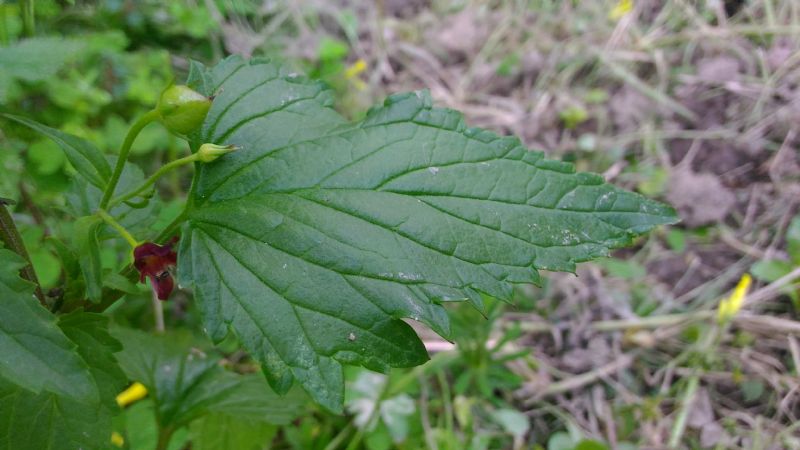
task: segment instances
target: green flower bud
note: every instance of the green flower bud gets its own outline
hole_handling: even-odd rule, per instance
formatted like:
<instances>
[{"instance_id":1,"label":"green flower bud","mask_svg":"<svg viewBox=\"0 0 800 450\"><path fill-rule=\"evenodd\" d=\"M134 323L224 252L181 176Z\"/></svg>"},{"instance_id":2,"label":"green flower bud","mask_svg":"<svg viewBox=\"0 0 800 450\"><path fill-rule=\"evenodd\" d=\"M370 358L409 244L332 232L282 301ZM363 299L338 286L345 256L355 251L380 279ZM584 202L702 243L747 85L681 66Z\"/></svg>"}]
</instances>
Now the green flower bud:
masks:
<instances>
[{"instance_id":1,"label":"green flower bud","mask_svg":"<svg viewBox=\"0 0 800 450\"><path fill-rule=\"evenodd\" d=\"M160 120L165 127L171 131L181 135L185 135L199 128L202 124L208 112L211 105L212 100L184 85L173 85L164 90L160 97L156 109L159 115Z\"/></svg>"},{"instance_id":2,"label":"green flower bud","mask_svg":"<svg viewBox=\"0 0 800 450\"><path fill-rule=\"evenodd\" d=\"M238 147L231 145L224 146L208 143L201 145L197 153L199 161L206 163L212 162L219 158L219 157L232 152L238 149Z\"/></svg>"}]
</instances>

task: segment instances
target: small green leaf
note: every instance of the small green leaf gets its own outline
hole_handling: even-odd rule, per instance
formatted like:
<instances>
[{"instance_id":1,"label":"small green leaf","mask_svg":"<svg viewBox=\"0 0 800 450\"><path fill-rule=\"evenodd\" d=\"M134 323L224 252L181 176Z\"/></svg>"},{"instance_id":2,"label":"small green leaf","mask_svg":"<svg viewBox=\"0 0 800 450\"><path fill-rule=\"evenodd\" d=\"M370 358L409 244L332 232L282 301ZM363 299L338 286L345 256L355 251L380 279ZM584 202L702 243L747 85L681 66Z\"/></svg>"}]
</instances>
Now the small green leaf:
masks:
<instances>
[{"instance_id":1,"label":"small green leaf","mask_svg":"<svg viewBox=\"0 0 800 450\"><path fill-rule=\"evenodd\" d=\"M583 107L579 106L571 106L559 112L559 116L562 122L567 129L573 129L584 122L589 118L589 114Z\"/></svg>"},{"instance_id":2,"label":"small green leaf","mask_svg":"<svg viewBox=\"0 0 800 450\"><path fill-rule=\"evenodd\" d=\"M342 59L346 57L349 51L347 44L339 40L325 37L321 41L317 53L319 60L326 61L334 61Z\"/></svg>"},{"instance_id":3,"label":"small green leaf","mask_svg":"<svg viewBox=\"0 0 800 450\"><path fill-rule=\"evenodd\" d=\"M36 393L48 391L74 401L90 404L98 401L99 393L86 364L75 351L76 345L57 327L54 316L42 307L33 295L34 286L18 277L18 272L26 263L12 251L0 249L0 315L5 320L0 320L0 377L20 387Z\"/></svg>"},{"instance_id":4,"label":"small green leaf","mask_svg":"<svg viewBox=\"0 0 800 450\"><path fill-rule=\"evenodd\" d=\"M754 263L751 267L751 271L754 277L762 281L772 282L787 274L792 270L793 266L790 262L781 260L771 259L773 260L760 260Z\"/></svg>"},{"instance_id":5,"label":"small green leaf","mask_svg":"<svg viewBox=\"0 0 800 450\"><path fill-rule=\"evenodd\" d=\"M680 229L676 228L670 228L667 233L666 240L671 250L677 253L684 253L686 246L686 232Z\"/></svg>"},{"instance_id":6,"label":"small green leaf","mask_svg":"<svg viewBox=\"0 0 800 450\"><path fill-rule=\"evenodd\" d=\"M764 383L757 379L745 380L740 386L744 397L745 402L751 403L757 401L761 397L764 392L765 388Z\"/></svg>"},{"instance_id":7,"label":"small green leaf","mask_svg":"<svg viewBox=\"0 0 800 450\"><path fill-rule=\"evenodd\" d=\"M563 432L556 432L551 435L548 440L547 446L547 450L574 450L575 442L569 433Z\"/></svg>"},{"instance_id":8,"label":"small green leaf","mask_svg":"<svg viewBox=\"0 0 800 450\"><path fill-rule=\"evenodd\" d=\"M404 393L388 398L382 398L382 392L389 379L384 375L362 370L354 382L349 393L347 405L347 410L355 415L354 422L361 430L369 426L368 430L371 434L380 423L376 421L371 421L374 409L378 407L380 420L386 427L394 442L400 443L405 440L409 432L409 418L415 411L415 405L413 399L408 395Z\"/></svg>"},{"instance_id":9,"label":"small green leaf","mask_svg":"<svg viewBox=\"0 0 800 450\"><path fill-rule=\"evenodd\" d=\"M64 152L68 160L81 176L85 177L90 183L99 188L103 189L111 174L111 169L103 155L93 144L81 138L49 127L23 117L9 114L0 114L5 117L28 127L48 137L58 144Z\"/></svg>"},{"instance_id":10,"label":"small green leaf","mask_svg":"<svg viewBox=\"0 0 800 450\"><path fill-rule=\"evenodd\" d=\"M608 446L601 442L594 440L582 440L575 445L574 450L608 450Z\"/></svg>"},{"instance_id":11,"label":"small green leaf","mask_svg":"<svg viewBox=\"0 0 800 450\"><path fill-rule=\"evenodd\" d=\"M529 421L526 415L516 410L510 409L501 409L492 411L491 415L494 421L503 427L506 432L516 437L521 438L527 433L530 427Z\"/></svg>"},{"instance_id":12,"label":"small green leaf","mask_svg":"<svg viewBox=\"0 0 800 450\"><path fill-rule=\"evenodd\" d=\"M423 322L445 337L449 334L449 321L441 302L466 299L481 309L481 293L508 300L514 283L538 282L538 270L574 271L576 263L602 256L658 225L677 221L672 208L604 183L601 176L576 172L571 164L544 159L543 153L526 150L517 139L466 126L459 112L433 107L428 92L396 94L368 112L363 122L349 123L332 109L332 93L321 84L306 79L274 63L232 57L205 72L199 64L193 64L188 83L206 95L217 94L201 131L192 140L193 149L206 142L242 147L216 163L199 166L179 254L179 276L183 285L192 287L210 337L219 343L232 327L242 343L261 364L270 384L278 392L286 392L296 379L317 402L335 413L342 410L344 381L341 364L356 364L378 371L421 364L429 358L421 341L402 317Z\"/></svg>"},{"instance_id":13,"label":"small green leaf","mask_svg":"<svg viewBox=\"0 0 800 450\"><path fill-rule=\"evenodd\" d=\"M92 302L99 303L102 297L102 288L103 284L102 275L102 266L100 258L99 245L97 234L102 220L96 216L86 216L76 220L74 224L74 244L76 248L79 262L85 283L87 296Z\"/></svg>"}]
</instances>

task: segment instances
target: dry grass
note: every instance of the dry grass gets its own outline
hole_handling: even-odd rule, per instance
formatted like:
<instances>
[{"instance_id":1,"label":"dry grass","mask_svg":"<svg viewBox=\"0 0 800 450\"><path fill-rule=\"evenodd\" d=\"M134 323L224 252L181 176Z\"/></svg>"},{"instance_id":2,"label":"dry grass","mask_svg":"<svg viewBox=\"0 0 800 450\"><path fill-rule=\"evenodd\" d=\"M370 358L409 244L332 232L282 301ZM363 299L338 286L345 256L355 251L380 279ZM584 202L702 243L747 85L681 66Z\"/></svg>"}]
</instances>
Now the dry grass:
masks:
<instances>
[{"instance_id":1,"label":"dry grass","mask_svg":"<svg viewBox=\"0 0 800 450\"><path fill-rule=\"evenodd\" d=\"M784 234L800 200L800 3L790 0L742 2L637 1L633 11L617 20L608 18L613 2L380 0L376 2L306 0L276 7L257 31L229 17L225 33L228 50L251 52L266 41L297 59L313 59L317 41L328 35L351 41L351 60L367 61L366 90L349 93L345 104L355 112L394 91L429 88L438 103L463 111L469 124L520 136L527 145L576 162L580 169L601 172L616 184L671 201L679 210L684 221L673 230L660 230L633 250L616 255L631 263L624 266L584 265L578 276L553 275L545 288L526 290L537 311L508 313L501 325L519 324L526 333L513 345L532 349L530 357L509 363L526 381L514 397L534 421L534 436L546 436L569 423L586 434L614 443L621 439L638 442L641 448L685 447L763 449L800 448L800 325L797 312L779 287L796 289L797 270L773 284L757 283L743 311L730 326L718 326L714 312L719 300L757 260L787 259Z\"/></svg>"}]
</instances>

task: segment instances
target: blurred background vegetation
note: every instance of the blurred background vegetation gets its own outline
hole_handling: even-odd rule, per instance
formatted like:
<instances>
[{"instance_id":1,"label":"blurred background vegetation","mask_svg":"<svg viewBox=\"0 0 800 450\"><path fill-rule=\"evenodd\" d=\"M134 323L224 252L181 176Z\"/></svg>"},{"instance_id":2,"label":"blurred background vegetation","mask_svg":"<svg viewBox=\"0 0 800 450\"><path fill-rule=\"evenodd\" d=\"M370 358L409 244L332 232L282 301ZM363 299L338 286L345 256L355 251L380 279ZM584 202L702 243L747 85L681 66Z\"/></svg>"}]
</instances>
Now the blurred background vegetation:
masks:
<instances>
[{"instance_id":1,"label":"blurred background vegetation","mask_svg":"<svg viewBox=\"0 0 800 450\"><path fill-rule=\"evenodd\" d=\"M390 92L428 88L438 104L464 111L468 124L518 136L529 146L603 175L615 184L674 204L683 222L660 230L610 259L581 266L577 274L550 274L542 287L520 286L514 306L492 302L486 319L467 307L453 307L455 346L418 327L433 357L427 365L385 376L354 368L348 370L348 416L332 416L312 406L290 425L263 430L264 449L529 449L568 450L672 448L776 449L800 448L800 323L797 278L800 274L800 3L792 0L730 1L364 0L174 0L38 1L32 17L25 14L24 2L0 1L0 108L86 138L109 155L115 155L132 120L150 109L169 80L184 80L190 58L210 64L230 54L276 58L330 84L337 93L339 110L355 120ZM56 296L70 275L60 271L58 236L70 235L68 196L86 195L57 144L13 122L0 123L0 196L16 201L14 212L43 287ZM124 219L141 236L155 235L180 209L191 174L188 170L168 176L158 187L165 201ZM159 127L150 127L137 139L132 158L147 173L188 152L186 145ZM153 324L148 289L116 280L129 294L111 313L116 322L151 330ZM134 404L119 420L127 448L152 448L156 432L151 410ZM167 327L201 331L196 310L185 292L167 302ZM741 311L725 321L714 311L745 272L756 279ZM125 242L104 241L103 267L118 270L130 262ZM246 372L253 366L233 343L221 349L230 365ZM171 448L189 448L200 430L191 427L175 435Z\"/></svg>"}]
</instances>

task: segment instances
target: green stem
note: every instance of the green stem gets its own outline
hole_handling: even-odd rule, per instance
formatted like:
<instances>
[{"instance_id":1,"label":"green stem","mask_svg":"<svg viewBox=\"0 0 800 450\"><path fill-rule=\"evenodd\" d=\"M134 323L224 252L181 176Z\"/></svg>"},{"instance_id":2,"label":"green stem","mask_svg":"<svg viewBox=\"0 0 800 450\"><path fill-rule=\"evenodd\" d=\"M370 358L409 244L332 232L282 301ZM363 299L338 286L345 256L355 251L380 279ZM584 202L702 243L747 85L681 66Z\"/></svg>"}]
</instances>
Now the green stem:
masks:
<instances>
[{"instance_id":1,"label":"green stem","mask_svg":"<svg viewBox=\"0 0 800 450\"><path fill-rule=\"evenodd\" d=\"M699 385L699 376L695 374L690 377L683 397L681 403L681 408L673 426L672 431L668 445L668 447L673 449L678 448L685 430L688 418L692 408Z\"/></svg>"},{"instance_id":2,"label":"green stem","mask_svg":"<svg viewBox=\"0 0 800 450\"><path fill-rule=\"evenodd\" d=\"M170 427L164 428L159 430L158 439L155 450L167 450L169 442L171 438L173 431Z\"/></svg>"},{"instance_id":3,"label":"green stem","mask_svg":"<svg viewBox=\"0 0 800 450\"><path fill-rule=\"evenodd\" d=\"M120 291L112 289L104 290L103 300L98 304L92 303L85 303L81 305L87 312L103 312L117 301L124 293ZM186 207L152 242L162 242L174 234L186 219L187 213ZM134 282L138 279L138 273L131 265L120 271L120 275ZM190 204L187 200L187 206Z\"/></svg>"},{"instance_id":4,"label":"green stem","mask_svg":"<svg viewBox=\"0 0 800 450\"><path fill-rule=\"evenodd\" d=\"M8 45L9 38L8 37L7 13L5 8L0 8L0 45L4 46Z\"/></svg>"},{"instance_id":5,"label":"green stem","mask_svg":"<svg viewBox=\"0 0 800 450\"><path fill-rule=\"evenodd\" d=\"M355 426L351 420L346 427L342 428L340 432L327 444L324 450L334 450L338 449L355 427Z\"/></svg>"},{"instance_id":6,"label":"green stem","mask_svg":"<svg viewBox=\"0 0 800 450\"><path fill-rule=\"evenodd\" d=\"M132 145L135 139L144 127L150 123L158 119L159 115L156 110L151 110L140 117L132 126L125 138L113 172L103 194L100 204L100 209L106 209L115 189L128 157Z\"/></svg>"},{"instance_id":7,"label":"green stem","mask_svg":"<svg viewBox=\"0 0 800 450\"><path fill-rule=\"evenodd\" d=\"M23 0L21 4L22 14L23 20L23 24L22 37L30 37L34 36L35 32L34 0Z\"/></svg>"},{"instance_id":8,"label":"green stem","mask_svg":"<svg viewBox=\"0 0 800 450\"><path fill-rule=\"evenodd\" d=\"M26 261L27 265L20 271L22 278L27 280L35 284L35 294L42 305L47 306L44 296L30 258L20 234L9 212L6 207L7 204L14 203L7 200L0 198L0 237L6 248L16 253Z\"/></svg>"},{"instance_id":9,"label":"green stem","mask_svg":"<svg viewBox=\"0 0 800 450\"><path fill-rule=\"evenodd\" d=\"M127 241L132 248L136 248L140 243L131 235L131 233L120 224L110 215L104 210L100 209L95 213L109 225L113 228Z\"/></svg>"},{"instance_id":10,"label":"green stem","mask_svg":"<svg viewBox=\"0 0 800 450\"><path fill-rule=\"evenodd\" d=\"M181 166L192 163L198 160L198 154L197 153L172 161L162 166L151 176L135 189L110 201L108 207L110 209L120 203L135 197L146 190L156 182L161 177L165 174Z\"/></svg>"}]
</instances>

